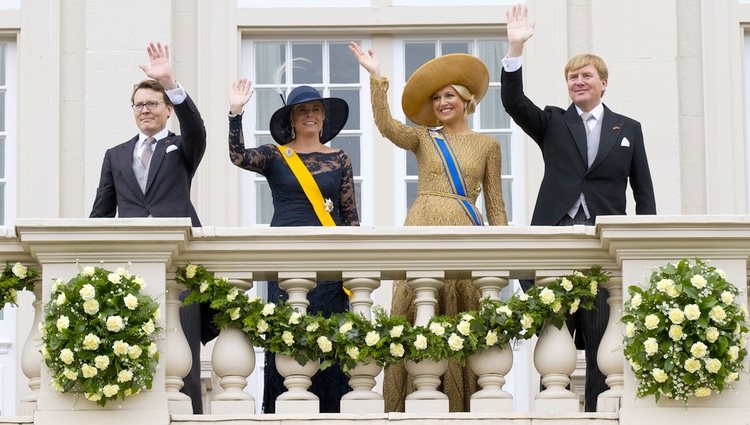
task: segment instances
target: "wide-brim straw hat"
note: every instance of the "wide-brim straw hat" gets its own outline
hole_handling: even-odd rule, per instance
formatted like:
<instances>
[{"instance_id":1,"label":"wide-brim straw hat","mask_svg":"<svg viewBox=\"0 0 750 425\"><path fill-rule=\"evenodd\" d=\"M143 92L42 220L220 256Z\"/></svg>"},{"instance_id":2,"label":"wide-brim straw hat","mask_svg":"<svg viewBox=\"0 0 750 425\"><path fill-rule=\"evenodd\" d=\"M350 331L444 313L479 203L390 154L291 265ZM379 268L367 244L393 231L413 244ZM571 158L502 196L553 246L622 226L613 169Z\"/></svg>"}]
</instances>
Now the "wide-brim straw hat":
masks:
<instances>
[{"instance_id":1,"label":"wide-brim straw hat","mask_svg":"<svg viewBox=\"0 0 750 425\"><path fill-rule=\"evenodd\" d=\"M406 116L416 124L428 127L433 127L442 125L433 112L431 97L433 93L446 86L454 84L465 86L475 97L475 103L479 103L486 93L489 83L489 73L485 64L475 56L460 53L456 53L438 57L427 62L414 71L406 83L402 97L402 108Z\"/></svg>"},{"instance_id":2,"label":"wide-brim straw hat","mask_svg":"<svg viewBox=\"0 0 750 425\"><path fill-rule=\"evenodd\" d=\"M315 88L303 85L295 88L288 94L287 98L286 105L275 111L271 118L269 127L272 137L279 145L284 145L292 141L290 116L293 106L314 101L320 101L323 105L325 112L325 117L320 142L325 144L336 136L343 128L347 122L349 110L348 104L343 99L330 97L331 98L322 98L320 94Z\"/></svg>"}]
</instances>

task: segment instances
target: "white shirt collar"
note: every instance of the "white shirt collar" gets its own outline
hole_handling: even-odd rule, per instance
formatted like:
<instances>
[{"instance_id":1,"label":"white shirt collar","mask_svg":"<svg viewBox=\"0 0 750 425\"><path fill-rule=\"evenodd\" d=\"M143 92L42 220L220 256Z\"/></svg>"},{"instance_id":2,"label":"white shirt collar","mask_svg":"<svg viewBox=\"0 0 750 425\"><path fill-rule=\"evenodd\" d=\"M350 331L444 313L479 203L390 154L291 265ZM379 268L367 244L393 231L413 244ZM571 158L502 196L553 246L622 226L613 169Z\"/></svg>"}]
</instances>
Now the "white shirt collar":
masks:
<instances>
[{"instance_id":1,"label":"white shirt collar","mask_svg":"<svg viewBox=\"0 0 750 425\"><path fill-rule=\"evenodd\" d=\"M157 141L161 140L167 137L169 133L169 131L166 127L153 136ZM136 148L140 148L142 147L145 140L145 139L149 137L142 133L139 133L138 138L138 140L136 144Z\"/></svg>"},{"instance_id":2,"label":"white shirt collar","mask_svg":"<svg viewBox=\"0 0 750 425\"><path fill-rule=\"evenodd\" d=\"M603 103L600 102L597 106L590 111L589 111L595 119L598 122L601 118L603 114L604 110L604 108ZM574 105L576 109L578 115L580 116L584 111L581 109L576 105Z\"/></svg>"}]
</instances>

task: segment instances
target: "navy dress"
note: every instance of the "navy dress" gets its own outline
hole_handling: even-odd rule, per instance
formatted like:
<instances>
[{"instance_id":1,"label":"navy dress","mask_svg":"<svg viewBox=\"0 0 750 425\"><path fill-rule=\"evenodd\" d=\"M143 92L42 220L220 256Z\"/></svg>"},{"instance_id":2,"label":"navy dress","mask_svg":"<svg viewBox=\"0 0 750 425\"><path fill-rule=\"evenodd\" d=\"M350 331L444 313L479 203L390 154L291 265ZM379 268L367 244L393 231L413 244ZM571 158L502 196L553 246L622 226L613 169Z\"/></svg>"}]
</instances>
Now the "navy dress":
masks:
<instances>
[{"instance_id":1,"label":"navy dress","mask_svg":"<svg viewBox=\"0 0 750 425\"><path fill-rule=\"evenodd\" d=\"M238 167L264 175L269 183L273 200L274 210L271 227L294 226L317 226L321 225L301 186L275 145L265 145L255 148L245 149L241 116L229 118L229 149L231 161ZM347 154L341 150L333 152L298 153L299 157L313 176L321 191L324 198L332 200L334 206L331 215L337 226L359 226L359 221L356 207L354 183L351 162ZM340 398L349 391L348 378L336 364L313 376L310 391L319 396L321 413L336 413L340 411ZM320 281L308 295L309 304L308 312L312 314L320 312L325 316L349 310L349 302L341 282ZM264 413L275 413L275 399L286 390L283 384L283 377L276 371L274 353L266 353L265 361L263 409ZM274 302L287 299L286 293L280 290L277 282L269 282L268 299Z\"/></svg>"}]
</instances>

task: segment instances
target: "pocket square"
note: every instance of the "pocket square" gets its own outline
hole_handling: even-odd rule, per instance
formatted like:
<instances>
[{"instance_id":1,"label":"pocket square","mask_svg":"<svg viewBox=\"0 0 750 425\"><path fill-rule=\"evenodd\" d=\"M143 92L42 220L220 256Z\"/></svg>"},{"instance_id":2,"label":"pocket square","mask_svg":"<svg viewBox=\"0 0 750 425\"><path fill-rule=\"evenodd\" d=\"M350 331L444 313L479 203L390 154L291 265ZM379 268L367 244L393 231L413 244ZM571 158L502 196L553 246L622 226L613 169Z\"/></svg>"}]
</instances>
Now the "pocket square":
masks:
<instances>
[{"instance_id":1,"label":"pocket square","mask_svg":"<svg viewBox=\"0 0 750 425\"><path fill-rule=\"evenodd\" d=\"M624 147L630 147L630 143L628 139L625 137L624 137L621 142L621 146Z\"/></svg>"},{"instance_id":2,"label":"pocket square","mask_svg":"<svg viewBox=\"0 0 750 425\"><path fill-rule=\"evenodd\" d=\"M169 145L166 150L166 153L169 153L178 149L178 146L174 145Z\"/></svg>"}]
</instances>

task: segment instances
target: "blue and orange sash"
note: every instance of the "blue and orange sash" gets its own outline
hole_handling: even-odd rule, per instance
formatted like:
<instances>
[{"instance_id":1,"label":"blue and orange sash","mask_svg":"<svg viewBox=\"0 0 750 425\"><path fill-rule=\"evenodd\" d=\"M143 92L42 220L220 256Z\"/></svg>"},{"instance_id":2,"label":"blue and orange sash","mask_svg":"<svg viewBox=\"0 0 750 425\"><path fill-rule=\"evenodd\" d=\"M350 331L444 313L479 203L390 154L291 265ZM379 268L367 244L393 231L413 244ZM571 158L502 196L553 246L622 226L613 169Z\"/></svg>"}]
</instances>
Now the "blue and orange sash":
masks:
<instances>
[{"instance_id":1,"label":"blue and orange sash","mask_svg":"<svg viewBox=\"0 0 750 425\"><path fill-rule=\"evenodd\" d=\"M454 153L448 143L444 134L439 130L435 130L429 129L429 134L438 155L442 162L445 173L448 178L452 193L457 201L471 221L473 225L479 226L484 225L481 216L472 202L468 199L466 185L462 172Z\"/></svg>"}]
</instances>

